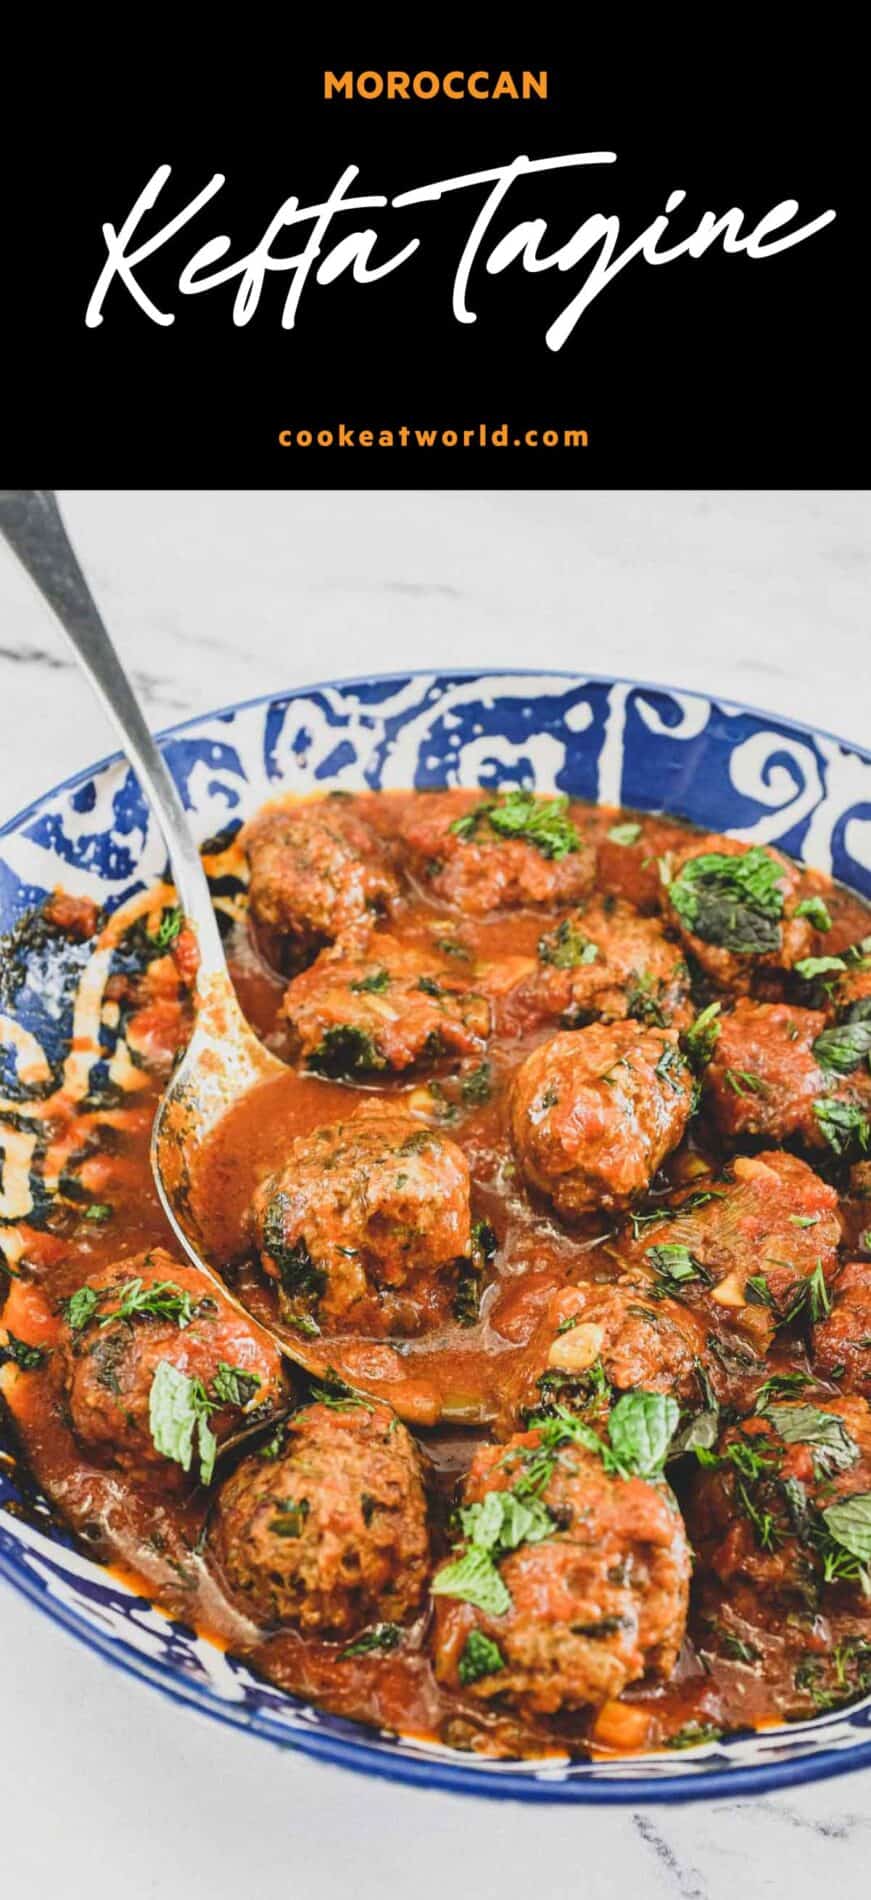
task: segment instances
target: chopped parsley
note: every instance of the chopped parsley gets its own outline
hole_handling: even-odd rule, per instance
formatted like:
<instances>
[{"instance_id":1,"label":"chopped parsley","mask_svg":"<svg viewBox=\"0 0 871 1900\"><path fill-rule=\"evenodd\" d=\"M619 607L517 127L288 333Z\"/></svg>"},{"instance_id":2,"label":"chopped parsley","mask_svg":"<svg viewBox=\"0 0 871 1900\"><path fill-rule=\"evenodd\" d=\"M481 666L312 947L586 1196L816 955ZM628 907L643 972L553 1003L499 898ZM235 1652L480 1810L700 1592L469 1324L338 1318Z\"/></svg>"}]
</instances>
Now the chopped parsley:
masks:
<instances>
[{"instance_id":1,"label":"chopped parsley","mask_svg":"<svg viewBox=\"0 0 871 1900\"><path fill-rule=\"evenodd\" d=\"M803 917L807 918L814 928L821 932L826 932L832 928L832 920L828 908L820 895L815 895L804 899L796 906L794 914L796 918Z\"/></svg>"},{"instance_id":2,"label":"chopped parsley","mask_svg":"<svg viewBox=\"0 0 871 1900\"><path fill-rule=\"evenodd\" d=\"M385 1063L370 1035L353 1024L339 1024L327 1028L320 1043L308 1056L308 1066L311 1071L332 1079L346 1079L361 1072L384 1069Z\"/></svg>"},{"instance_id":3,"label":"chopped parsley","mask_svg":"<svg viewBox=\"0 0 871 1900\"><path fill-rule=\"evenodd\" d=\"M375 1652L385 1652L395 1650L401 1639L402 1631L399 1625L391 1622L379 1622L341 1651L340 1660L345 1660Z\"/></svg>"},{"instance_id":4,"label":"chopped parsley","mask_svg":"<svg viewBox=\"0 0 871 1900\"><path fill-rule=\"evenodd\" d=\"M461 1093L463 1101L468 1104L480 1104L489 1100L492 1090L492 1073L490 1064L485 1061L461 1078Z\"/></svg>"},{"instance_id":5,"label":"chopped parsley","mask_svg":"<svg viewBox=\"0 0 871 1900\"><path fill-rule=\"evenodd\" d=\"M720 1002L713 1002L700 1012L688 1029L684 1031L681 1040L685 1051L695 1069L702 1069L710 1062L720 1031L719 1015L721 1007Z\"/></svg>"},{"instance_id":6,"label":"chopped parsley","mask_svg":"<svg viewBox=\"0 0 871 1900\"><path fill-rule=\"evenodd\" d=\"M5 1342L0 1342L0 1363L11 1362L23 1371L35 1370L44 1363L46 1356L46 1349L23 1341L7 1329Z\"/></svg>"},{"instance_id":7,"label":"chopped parsley","mask_svg":"<svg viewBox=\"0 0 871 1900\"><path fill-rule=\"evenodd\" d=\"M355 993L382 993L389 988L391 979L388 970L382 967L370 972L366 976L350 982L349 989Z\"/></svg>"},{"instance_id":8,"label":"chopped parsley","mask_svg":"<svg viewBox=\"0 0 871 1900\"><path fill-rule=\"evenodd\" d=\"M269 1202L262 1222L262 1249L274 1263L283 1289L291 1299L316 1301L326 1288L326 1273L312 1260L304 1236L289 1244L285 1238L285 1229L292 1216L292 1209L289 1197L280 1190Z\"/></svg>"},{"instance_id":9,"label":"chopped parsley","mask_svg":"<svg viewBox=\"0 0 871 1900\"><path fill-rule=\"evenodd\" d=\"M538 941L538 956L540 961L561 970L569 970L594 963L599 955L598 945L591 941L570 917L564 917L552 932L544 934Z\"/></svg>"},{"instance_id":10,"label":"chopped parsley","mask_svg":"<svg viewBox=\"0 0 871 1900\"><path fill-rule=\"evenodd\" d=\"M746 1097L750 1095L765 1095L767 1091L765 1085L759 1076L751 1072L729 1068L724 1071L724 1081L734 1094L740 1097Z\"/></svg>"},{"instance_id":11,"label":"chopped parsley","mask_svg":"<svg viewBox=\"0 0 871 1900\"><path fill-rule=\"evenodd\" d=\"M519 788L507 792L494 801L487 800L473 810L454 821L451 827L452 832L464 841L474 838L485 823L497 836L522 839L532 845L547 859L558 860L579 849L581 841L575 825L567 815L569 803L567 795L544 797Z\"/></svg>"},{"instance_id":12,"label":"chopped parsley","mask_svg":"<svg viewBox=\"0 0 871 1900\"><path fill-rule=\"evenodd\" d=\"M458 1664L459 1681L465 1686L504 1669L505 1661L497 1643L476 1628L469 1633Z\"/></svg>"},{"instance_id":13,"label":"chopped parsley","mask_svg":"<svg viewBox=\"0 0 871 1900\"><path fill-rule=\"evenodd\" d=\"M783 916L782 867L763 849L755 846L738 857L710 851L688 860L668 887L669 898L682 923L695 937L740 955L763 955L778 950L781 940L780 922Z\"/></svg>"},{"instance_id":14,"label":"chopped parsley","mask_svg":"<svg viewBox=\"0 0 871 1900\"><path fill-rule=\"evenodd\" d=\"M809 982L826 975L842 974L847 966L844 959L839 956L822 956L818 957L808 957L797 962L794 966L796 972L804 981Z\"/></svg>"},{"instance_id":15,"label":"chopped parsley","mask_svg":"<svg viewBox=\"0 0 871 1900\"><path fill-rule=\"evenodd\" d=\"M152 941L159 949L164 950L168 949L178 936L181 930L183 921L183 915L180 907L169 907L164 910L158 926L154 931L149 933Z\"/></svg>"}]
</instances>

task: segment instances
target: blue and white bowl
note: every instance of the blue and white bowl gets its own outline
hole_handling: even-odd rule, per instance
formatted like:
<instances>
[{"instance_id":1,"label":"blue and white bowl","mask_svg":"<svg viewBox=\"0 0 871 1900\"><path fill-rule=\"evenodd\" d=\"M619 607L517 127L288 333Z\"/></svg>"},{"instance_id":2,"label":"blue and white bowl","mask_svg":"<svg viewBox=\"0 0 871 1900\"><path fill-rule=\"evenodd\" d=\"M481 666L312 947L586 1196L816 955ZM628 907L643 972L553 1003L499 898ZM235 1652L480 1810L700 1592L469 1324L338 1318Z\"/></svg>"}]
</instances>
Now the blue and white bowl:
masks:
<instances>
[{"instance_id":1,"label":"blue and white bowl","mask_svg":"<svg viewBox=\"0 0 871 1900\"><path fill-rule=\"evenodd\" d=\"M200 841L235 824L280 790L516 784L563 790L584 799L670 813L759 844L773 843L871 897L871 755L830 735L680 689L596 677L508 671L499 673L416 674L311 686L204 716L166 732L161 743ZM767 1733L747 1733L685 1753L597 1763L495 1763L363 1728L312 1707L258 1680L250 1671L151 1606L74 1549L37 1498L16 1488L12 1465L0 1460L0 1575L92 1649L177 1700L247 1732L343 1765L401 1781L490 1796L585 1802L663 1801L760 1791L871 1764L871 1701ZM5 932L56 885L112 909L165 873L165 846L127 763L114 756L48 793L0 832L0 931ZM19 990L9 1007L54 1067L62 1057L70 1029L71 991L34 985ZM1 1017L0 1148L14 1111L17 1052ZM8 1217L0 1184L0 1216Z\"/></svg>"}]
</instances>

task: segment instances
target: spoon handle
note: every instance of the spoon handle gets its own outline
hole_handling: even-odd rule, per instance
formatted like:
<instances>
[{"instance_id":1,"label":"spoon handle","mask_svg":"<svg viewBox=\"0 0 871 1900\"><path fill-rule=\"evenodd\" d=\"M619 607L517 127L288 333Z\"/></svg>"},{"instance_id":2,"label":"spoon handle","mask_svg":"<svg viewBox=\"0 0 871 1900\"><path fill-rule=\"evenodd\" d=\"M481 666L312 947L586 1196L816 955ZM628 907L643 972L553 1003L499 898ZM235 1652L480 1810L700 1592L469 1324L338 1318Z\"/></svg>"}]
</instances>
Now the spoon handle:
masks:
<instances>
[{"instance_id":1,"label":"spoon handle","mask_svg":"<svg viewBox=\"0 0 871 1900\"><path fill-rule=\"evenodd\" d=\"M147 796L163 834L181 907L197 933L202 973L224 973L226 965L206 877L177 787L144 719L141 709L71 546L53 491L0 491L0 530L55 614L103 706L117 728L126 754Z\"/></svg>"}]
</instances>

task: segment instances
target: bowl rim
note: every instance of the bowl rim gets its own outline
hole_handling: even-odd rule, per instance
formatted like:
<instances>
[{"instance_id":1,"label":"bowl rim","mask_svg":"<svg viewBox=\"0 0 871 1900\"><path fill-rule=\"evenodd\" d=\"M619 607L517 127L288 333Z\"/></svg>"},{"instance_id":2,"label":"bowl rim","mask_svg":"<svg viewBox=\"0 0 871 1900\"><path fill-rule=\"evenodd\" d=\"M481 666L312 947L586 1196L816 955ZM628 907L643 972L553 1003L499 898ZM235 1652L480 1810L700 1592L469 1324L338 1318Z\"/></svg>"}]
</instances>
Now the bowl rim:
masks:
<instances>
[{"instance_id":1,"label":"bowl rim","mask_svg":"<svg viewBox=\"0 0 871 1900\"><path fill-rule=\"evenodd\" d=\"M28 1602L119 1671L159 1691L170 1700L236 1730L349 1770L420 1787L490 1799L511 1798L525 1802L617 1806L731 1798L822 1780L871 1766L871 1741L795 1755L783 1760L717 1768L702 1773L656 1776L628 1774L612 1780L590 1777L561 1780L557 1763L553 1775L513 1767L506 1769L430 1755L413 1756L371 1746L361 1723L359 1740L312 1728L287 1728L262 1710L252 1710L219 1697L211 1687L154 1662L132 1647L120 1649L116 1638L105 1634L34 1581L0 1548L0 1575ZM827 739L871 763L871 751L826 729L713 691L578 669L487 665L457 667L435 665L306 682L200 711L154 732L157 741L169 740L211 720L312 693L411 679L541 678L673 695L725 706L810 737ZM38 795L0 825L0 840L18 830L46 804L125 759L118 749L77 770Z\"/></svg>"}]
</instances>

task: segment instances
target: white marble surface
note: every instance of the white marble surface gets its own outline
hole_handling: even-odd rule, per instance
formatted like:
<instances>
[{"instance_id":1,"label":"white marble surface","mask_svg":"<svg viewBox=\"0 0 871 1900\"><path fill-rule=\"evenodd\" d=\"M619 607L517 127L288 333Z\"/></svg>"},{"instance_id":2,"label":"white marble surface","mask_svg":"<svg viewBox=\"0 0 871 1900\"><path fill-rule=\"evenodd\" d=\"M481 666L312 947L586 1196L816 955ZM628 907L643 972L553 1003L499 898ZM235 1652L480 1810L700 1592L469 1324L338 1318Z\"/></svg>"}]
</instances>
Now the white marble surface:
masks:
<instances>
[{"instance_id":1,"label":"white marble surface","mask_svg":"<svg viewBox=\"0 0 871 1900\"><path fill-rule=\"evenodd\" d=\"M621 672L715 691L867 740L871 499L867 493L382 493L378 495L76 492L60 496L84 562L155 726L255 693L331 676L431 664L514 663ZM402 1790L316 1766L187 1714L97 1662L0 1585L2 1889L43 1900L123 1893L130 1900L229 1900L256 1890L374 1900L389 1885L420 1900L448 1896L604 1900L620 1894L707 1900L864 1893L871 1842L871 1774L860 1774L752 1802L621 1811L497 1806ZM104 721L19 569L0 557L0 703L3 709L0 821L51 783L111 748Z\"/></svg>"}]
</instances>

